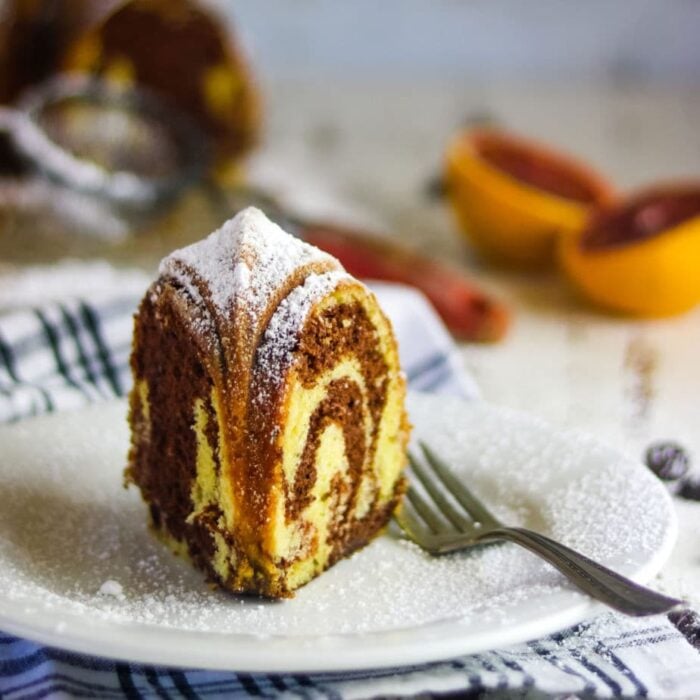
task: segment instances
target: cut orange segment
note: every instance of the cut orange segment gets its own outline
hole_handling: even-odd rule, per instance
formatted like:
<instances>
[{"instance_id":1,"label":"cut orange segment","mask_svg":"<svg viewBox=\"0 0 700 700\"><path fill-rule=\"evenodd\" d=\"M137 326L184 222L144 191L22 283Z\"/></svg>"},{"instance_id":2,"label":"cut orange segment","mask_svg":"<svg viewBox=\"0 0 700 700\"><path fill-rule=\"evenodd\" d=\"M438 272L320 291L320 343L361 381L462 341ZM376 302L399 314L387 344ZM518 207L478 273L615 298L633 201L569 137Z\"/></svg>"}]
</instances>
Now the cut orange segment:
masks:
<instances>
[{"instance_id":1,"label":"cut orange segment","mask_svg":"<svg viewBox=\"0 0 700 700\"><path fill-rule=\"evenodd\" d=\"M616 206L607 208L594 215L580 234L561 241L560 254L562 265L572 282L593 302L616 311L642 316L668 316L688 310L700 302L700 183L660 186L637 195Z\"/></svg>"},{"instance_id":2,"label":"cut orange segment","mask_svg":"<svg viewBox=\"0 0 700 700\"><path fill-rule=\"evenodd\" d=\"M487 257L498 262L520 266L541 266L552 261L557 237L564 235L573 235L581 230L592 208L612 200L612 188L603 178L584 165L534 142L524 140L494 129L477 129L461 133L449 145L446 156L445 170L448 195L462 231L477 249Z\"/></svg>"}]
</instances>

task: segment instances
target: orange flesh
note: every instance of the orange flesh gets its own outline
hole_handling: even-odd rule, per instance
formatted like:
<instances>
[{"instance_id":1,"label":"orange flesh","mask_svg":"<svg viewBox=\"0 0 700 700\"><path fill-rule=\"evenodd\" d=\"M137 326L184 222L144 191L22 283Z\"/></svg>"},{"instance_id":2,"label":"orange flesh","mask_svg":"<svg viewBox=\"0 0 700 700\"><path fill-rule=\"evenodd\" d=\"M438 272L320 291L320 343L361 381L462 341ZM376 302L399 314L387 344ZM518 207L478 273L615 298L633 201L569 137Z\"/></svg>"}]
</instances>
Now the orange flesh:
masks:
<instances>
[{"instance_id":1,"label":"orange flesh","mask_svg":"<svg viewBox=\"0 0 700 700\"><path fill-rule=\"evenodd\" d=\"M586 230L581 238L580 245L582 250L598 250L618 247L629 243L642 241L651 238L688 220L700 215L700 191L693 190L684 192L674 192L653 193L636 200L624 207L601 215L595 219L590 227Z\"/></svg>"},{"instance_id":2,"label":"orange flesh","mask_svg":"<svg viewBox=\"0 0 700 700\"><path fill-rule=\"evenodd\" d=\"M597 192L576 173L563 164L553 160L524 146L500 141L496 142L489 139L481 139L477 144L477 150L481 158L489 164L522 182L554 195L574 201L588 204L596 202L599 197Z\"/></svg>"}]
</instances>

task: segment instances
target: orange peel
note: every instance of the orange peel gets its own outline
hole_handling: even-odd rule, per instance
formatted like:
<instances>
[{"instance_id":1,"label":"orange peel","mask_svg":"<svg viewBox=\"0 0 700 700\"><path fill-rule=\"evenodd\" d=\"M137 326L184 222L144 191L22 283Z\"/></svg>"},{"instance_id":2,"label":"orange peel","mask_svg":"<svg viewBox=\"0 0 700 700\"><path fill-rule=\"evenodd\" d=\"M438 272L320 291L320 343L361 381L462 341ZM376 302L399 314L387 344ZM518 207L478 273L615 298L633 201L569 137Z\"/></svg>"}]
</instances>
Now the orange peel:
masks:
<instances>
[{"instance_id":1,"label":"orange peel","mask_svg":"<svg viewBox=\"0 0 700 700\"><path fill-rule=\"evenodd\" d=\"M581 230L592 208L612 200L612 187L599 175L585 165L535 142L516 137L494 129L471 129L458 135L448 146L445 158L445 174L448 196L462 232L480 252L493 261L523 267L541 266L553 262L557 238L575 234Z\"/></svg>"},{"instance_id":2,"label":"orange peel","mask_svg":"<svg viewBox=\"0 0 700 700\"><path fill-rule=\"evenodd\" d=\"M594 215L579 235L561 241L559 255L562 266L570 280L585 296L598 305L619 312L646 317L668 316L683 312L700 303L700 182L659 186L637 194L615 206L606 208Z\"/></svg>"}]
</instances>

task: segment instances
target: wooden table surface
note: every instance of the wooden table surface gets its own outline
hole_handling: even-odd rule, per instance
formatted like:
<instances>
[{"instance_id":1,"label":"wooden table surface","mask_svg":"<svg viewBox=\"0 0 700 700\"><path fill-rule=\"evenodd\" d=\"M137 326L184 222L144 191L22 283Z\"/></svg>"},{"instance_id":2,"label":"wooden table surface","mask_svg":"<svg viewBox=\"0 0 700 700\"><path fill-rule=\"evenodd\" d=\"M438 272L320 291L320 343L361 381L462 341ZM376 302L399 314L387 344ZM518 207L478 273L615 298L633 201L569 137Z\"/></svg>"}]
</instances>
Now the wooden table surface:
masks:
<instances>
[{"instance_id":1,"label":"wooden table surface","mask_svg":"<svg viewBox=\"0 0 700 700\"><path fill-rule=\"evenodd\" d=\"M618 85L548 85L447 83L426 85L354 83L318 84L288 82L267 87L266 140L251 165L252 178L283 194L289 194L302 209L365 221L427 252L460 265L484 285L509 303L515 315L509 336L497 345L462 345L461 354L488 401L533 412L558 425L583 429L637 457L653 439L676 439L689 449L700 472L700 308L681 317L660 321L636 321L601 314L578 300L556 273L524 274L502 272L481 265L458 235L446 207L425 197L425 183L439 168L442 150L450 133L466 116L487 111L515 130L546 140L592 162L624 190L661 180L700 175L700 91L681 87ZM199 201L188 203L196 224L184 235L173 234L166 218L156 233L120 246L103 247L77 243L69 249L70 255L110 257L113 261L150 268L166 252L195 234L204 235L211 227ZM700 504L677 502L681 525L679 543L659 585L700 605ZM52 260L57 253L48 244L26 238L0 240L0 255L22 263Z\"/></svg>"}]
</instances>

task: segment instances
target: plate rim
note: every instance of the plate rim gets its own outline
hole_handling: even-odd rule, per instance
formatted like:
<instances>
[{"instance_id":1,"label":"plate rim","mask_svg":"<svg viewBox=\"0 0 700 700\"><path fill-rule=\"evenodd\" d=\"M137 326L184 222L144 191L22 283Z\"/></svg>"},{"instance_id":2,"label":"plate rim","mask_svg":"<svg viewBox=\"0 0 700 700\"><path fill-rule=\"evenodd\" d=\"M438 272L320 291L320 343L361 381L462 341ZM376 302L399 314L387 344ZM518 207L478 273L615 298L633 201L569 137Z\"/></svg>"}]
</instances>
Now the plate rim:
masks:
<instances>
[{"instance_id":1,"label":"plate rim","mask_svg":"<svg viewBox=\"0 0 700 700\"><path fill-rule=\"evenodd\" d=\"M229 636L231 644L219 645L209 657L197 656L193 665L187 641L197 644L197 638L226 637L224 633L187 630L180 630L168 640L153 644L152 636L162 635L165 628L157 624L95 619L86 622L83 615L48 608L23 617L12 612L13 601L0 595L0 630L24 639L74 652L95 656L96 641L99 657L135 663L145 663L168 667L185 667L209 670L263 673L300 673L341 672L391 668L423 663L432 663L472 653L482 652L532 640L576 624L605 607L573 590L560 589L549 596L551 612L504 627L459 636L459 620L441 620L402 629L364 633L358 632L336 635L282 635L278 637L249 634L234 634ZM659 572L670 556L678 535L677 517L668 490L649 473L657 492L667 503L668 520L665 524L664 538L655 553L628 577L640 583L646 582ZM578 432L569 428L560 428L527 412L491 404L479 399L442 398L533 423L558 434ZM26 422L59 422L67 416L97 409L116 410L125 406L124 398L40 416L0 427L0 434ZM593 436L588 436L589 444L601 447L631 463L636 460ZM260 655L259 644L284 647L276 657L274 667L270 669L269 654ZM436 395L410 391L411 398L435 400ZM313 661L309 659L312 640L325 650L313 649ZM425 633L430 633L429 644L425 643ZM289 640L297 643L289 648Z\"/></svg>"}]
</instances>

